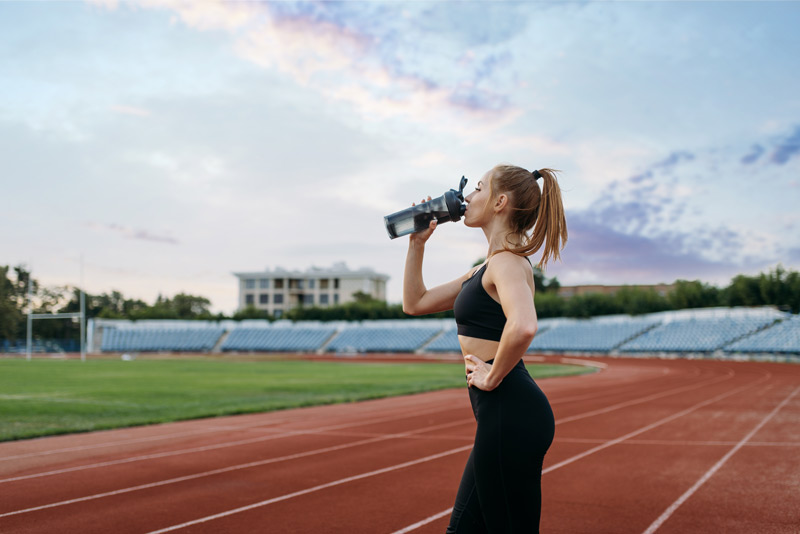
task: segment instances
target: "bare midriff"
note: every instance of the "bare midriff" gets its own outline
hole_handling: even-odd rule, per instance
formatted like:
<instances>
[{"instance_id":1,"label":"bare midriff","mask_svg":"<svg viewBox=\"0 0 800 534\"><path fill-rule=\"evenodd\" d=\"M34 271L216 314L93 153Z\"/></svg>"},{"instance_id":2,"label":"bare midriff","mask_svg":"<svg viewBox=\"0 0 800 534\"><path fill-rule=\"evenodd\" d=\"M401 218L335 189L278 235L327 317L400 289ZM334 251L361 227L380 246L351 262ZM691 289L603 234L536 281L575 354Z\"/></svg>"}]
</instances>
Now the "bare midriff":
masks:
<instances>
[{"instance_id":1,"label":"bare midriff","mask_svg":"<svg viewBox=\"0 0 800 534\"><path fill-rule=\"evenodd\" d=\"M497 341L483 339L460 335L458 337L462 352L462 355L472 354L482 360L486 361L494 359L496 353L500 343Z\"/></svg>"}]
</instances>

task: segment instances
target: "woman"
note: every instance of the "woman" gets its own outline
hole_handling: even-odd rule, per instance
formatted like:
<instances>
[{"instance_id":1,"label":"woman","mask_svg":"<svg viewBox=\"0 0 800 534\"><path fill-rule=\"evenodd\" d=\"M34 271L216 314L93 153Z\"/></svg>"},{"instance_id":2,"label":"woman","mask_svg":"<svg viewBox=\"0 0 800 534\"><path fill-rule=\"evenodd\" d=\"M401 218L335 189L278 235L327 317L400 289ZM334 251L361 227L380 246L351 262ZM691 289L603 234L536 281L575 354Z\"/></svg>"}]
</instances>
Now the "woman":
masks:
<instances>
[{"instance_id":1,"label":"woman","mask_svg":"<svg viewBox=\"0 0 800 534\"><path fill-rule=\"evenodd\" d=\"M541 507L541 473L543 458L553 439L554 419L548 400L527 372L522 360L537 330L532 267L528 256L542 249L541 268L552 258L560 260L560 252L567 240L567 230L560 190L553 171L547 168L531 172L516 166L498 165L486 173L473 192L466 197L465 225L482 229L488 241L487 261L455 280L430 289L425 288L422 275L423 248L437 226L434 219L427 230L411 235L404 273L403 306L405 313L420 315L453 309L458 327L458 336L465 362L470 401L477 421L475 442L462 477L447 533L538 533Z\"/></svg>"}]
</instances>

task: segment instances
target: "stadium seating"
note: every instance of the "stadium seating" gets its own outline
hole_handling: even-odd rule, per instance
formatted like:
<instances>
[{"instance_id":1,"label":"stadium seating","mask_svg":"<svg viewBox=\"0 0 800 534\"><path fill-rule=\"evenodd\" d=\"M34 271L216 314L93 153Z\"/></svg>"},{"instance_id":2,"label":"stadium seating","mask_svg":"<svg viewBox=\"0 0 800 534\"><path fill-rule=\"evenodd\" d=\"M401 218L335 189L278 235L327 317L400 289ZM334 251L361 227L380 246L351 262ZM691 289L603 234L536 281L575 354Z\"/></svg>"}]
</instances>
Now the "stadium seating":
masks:
<instances>
[{"instance_id":1,"label":"stadium seating","mask_svg":"<svg viewBox=\"0 0 800 534\"><path fill-rule=\"evenodd\" d=\"M80 352L81 349L79 340L69 339L49 339L47 340L33 339L31 346L31 353L53 353ZM23 354L27 352L27 340L23 339L14 341L4 340L0 340L0 353L12 353Z\"/></svg>"},{"instance_id":2,"label":"stadium seating","mask_svg":"<svg viewBox=\"0 0 800 534\"><path fill-rule=\"evenodd\" d=\"M195 328L161 329L145 327L146 328L106 328L103 332L101 350L114 352L133 351L141 352L170 351L210 351L224 332L223 328Z\"/></svg>"},{"instance_id":3,"label":"stadium seating","mask_svg":"<svg viewBox=\"0 0 800 534\"><path fill-rule=\"evenodd\" d=\"M720 317L679 319L665 323L622 345L619 351L626 352L710 352L721 349L727 345L742 337L766 327L775 321L775 317L761 316L750 317L744 316L738 317Z\"/></svg>"},{"instance_id":4,"label":"stadium seating","mask_svg":"<svg viewBox=\"0 0 800 534\"><path fill-rule=\"evenodd\" d=\"M457 331L454 327L449 329L445 330L429 344L423 348L427 352L461 352Z\"/></svg>"},{"instance_id":5,"label":"stadium seating","mask_svg":"<svg viewBox=\"0 0 800 534\"><path fill-rule=\"evenodd\" d=\"M576 351L605 352L613 350L627 341L641 334L656 324L653 320L629 317L624 320L609 321L604 319L564 321L560 322L545 331L539 331L530 346L528 351Z\"/></svg>"},{"instance_id":6,"label":"stadium seating","mask_svg":"<svg viewBox=\"0 0 800 534\"><path fill-rule=\"evenodd\" d=\"M244 321L132 321L98 319L89 325L89 337L102 351L119 352L171 351L176 352L222 351L283 352L325 352L352 353L375 352L461 352L453 319L415 319L350 322L303 322L254 320ZM528 351L547 352L636 353L755 353L800 354L800 317L766 308L719 308L671 311L637 316L610 316L587 319L552 318L540 320L537 334ZM8 344L1 350L10 351L20 348Z\"/></svg>"},{"instance_id":7,"label":"stadium seating","mask_svg":"<svg viewBox=\"0 0 800 534\"><path fill-rule=\"evenodd\" d=\"M326 350L330 352L413 352L440 332L442 328L438 324L432 327L416 326L379 327L369 326L358 326L344 329L331 341Z\"/></svg>"},{"instance_id":8,"label":"stadium seating","mask_svg":"<svg viewBox=\"0 0 800 534\"><path fill-rule=\"evenodd\" d=\"M795 316L783 320L770 327L747 336L725 347L725 351L734 352L784 353L800 353L800 317Z\"/></svg>"},{"instance_id":9,"label":"stadium seating","mask_svg":"<svg viewBox=\"0 0 800 534\"><path fill-rule=\"evenodd\" d=\"M289 352L316 351L336 332L336 328L311 328L300 326L296 327L254 328L237 328L232 330L221 346L221 351L285 351Z\"/></svg>"}]
</instances>

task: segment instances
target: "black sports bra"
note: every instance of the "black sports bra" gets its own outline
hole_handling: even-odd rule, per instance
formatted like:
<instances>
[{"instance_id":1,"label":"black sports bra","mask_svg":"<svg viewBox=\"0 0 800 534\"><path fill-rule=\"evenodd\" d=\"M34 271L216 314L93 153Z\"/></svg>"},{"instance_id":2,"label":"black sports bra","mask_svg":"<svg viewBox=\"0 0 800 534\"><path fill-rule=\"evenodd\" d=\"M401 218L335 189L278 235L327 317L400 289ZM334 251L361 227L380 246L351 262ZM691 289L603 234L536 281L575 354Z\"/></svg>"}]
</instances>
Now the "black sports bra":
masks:
<instances>
[{"instance_id":1,"label":"black sports bra","mask_svg":"<svg viewBox=\"0 0 800 534\"><path fill-rule=\"evenodd\" d=\"M462 288L455 300L453 309L457 325L458 334L471 337L496 341L500 341L506 321L501 305L488 294L482 284L482 279L488 262L462 284Z\"/></svg>"}]
</instances>

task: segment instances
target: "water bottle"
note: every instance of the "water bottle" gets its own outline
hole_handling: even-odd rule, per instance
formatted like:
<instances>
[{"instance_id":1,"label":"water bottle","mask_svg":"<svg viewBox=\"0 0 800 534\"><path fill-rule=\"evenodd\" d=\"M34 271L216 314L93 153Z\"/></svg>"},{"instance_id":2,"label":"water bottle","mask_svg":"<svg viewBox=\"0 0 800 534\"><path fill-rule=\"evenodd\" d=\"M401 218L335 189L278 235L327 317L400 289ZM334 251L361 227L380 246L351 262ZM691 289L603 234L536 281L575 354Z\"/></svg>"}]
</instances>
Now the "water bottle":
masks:
<instances>
[{"instance_id":1,"label":"water bottle","mask_svg":"<svg viewBox=\"0 0 800 534\"><path fill-rule=\"evenodd\" d=\"M450 221L459 221L465 210L463 190L467 182L466 178L462 176L458 191L452 189L446 192L441 196L426 202L415 205L384 217L384 222L390 238L394 239L406 235L422 231L428 228L431 221L435 218L439 224Z\"/></svg>"}]
</instances>

